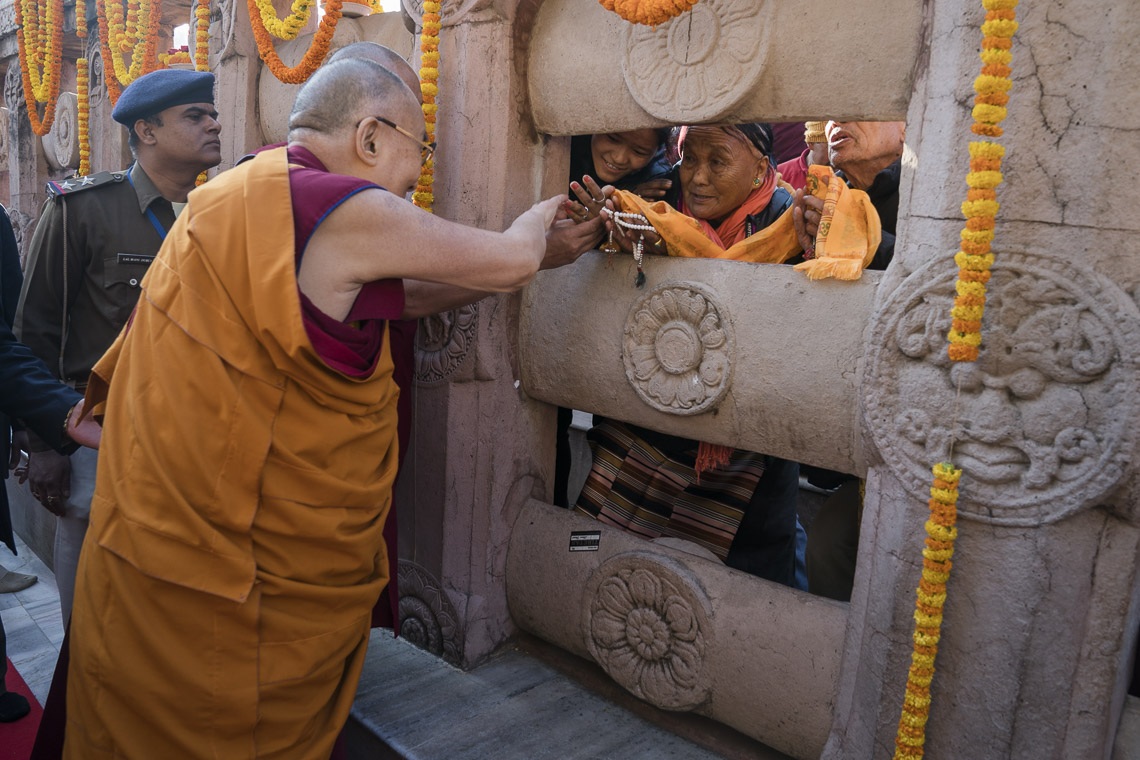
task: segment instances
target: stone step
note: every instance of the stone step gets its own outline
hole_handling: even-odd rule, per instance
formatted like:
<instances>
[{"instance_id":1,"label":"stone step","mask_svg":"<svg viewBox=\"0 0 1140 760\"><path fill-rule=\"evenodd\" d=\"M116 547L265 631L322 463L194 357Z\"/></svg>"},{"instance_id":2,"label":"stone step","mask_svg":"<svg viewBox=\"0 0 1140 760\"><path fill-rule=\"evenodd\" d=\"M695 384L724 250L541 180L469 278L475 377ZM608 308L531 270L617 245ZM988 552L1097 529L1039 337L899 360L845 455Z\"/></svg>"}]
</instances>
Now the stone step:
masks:
<instances>
[{"instance_id":1,"label":"stone step","mask_svg":"<svg viewBox=\"0 0 1140 760\"><path fill-rule=\"evenodd\" d=\"M760 760L778 760L786 756L751 743L745 750L735 747L724 754L688 741L604 698L532 654L510 645L493 659L470 671L462 671L382 629L374 630L349 726L349 757L354 760L399 758L409 760L556 760L593 760L604 757L626 760L715 760L727 757L748 757ZM677 720L690 720L697 716L677 715Z\"/></svg>"}]
</instances>

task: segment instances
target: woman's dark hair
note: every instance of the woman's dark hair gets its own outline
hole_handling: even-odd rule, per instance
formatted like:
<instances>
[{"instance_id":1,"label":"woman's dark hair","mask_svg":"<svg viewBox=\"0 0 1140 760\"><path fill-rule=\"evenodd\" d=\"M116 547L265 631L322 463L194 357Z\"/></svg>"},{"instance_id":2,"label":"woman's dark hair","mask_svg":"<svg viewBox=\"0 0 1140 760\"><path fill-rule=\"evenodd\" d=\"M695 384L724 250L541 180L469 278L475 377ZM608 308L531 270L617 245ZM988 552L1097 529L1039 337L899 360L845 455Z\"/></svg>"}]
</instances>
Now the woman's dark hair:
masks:
<instances>
[{"instance_id":1,"label":"woman's dark hair","mask_svg":"<svg viewBox=\"0 0 1140 760\"><path fill-rule=\"evenodd\" d=\"M767 157L770 165L774 168L775 164L773 147L774 139L772 127L769 123L752 123L737 124L736 127L753 145L761 154Z\"/></svg>"}]
</instances>

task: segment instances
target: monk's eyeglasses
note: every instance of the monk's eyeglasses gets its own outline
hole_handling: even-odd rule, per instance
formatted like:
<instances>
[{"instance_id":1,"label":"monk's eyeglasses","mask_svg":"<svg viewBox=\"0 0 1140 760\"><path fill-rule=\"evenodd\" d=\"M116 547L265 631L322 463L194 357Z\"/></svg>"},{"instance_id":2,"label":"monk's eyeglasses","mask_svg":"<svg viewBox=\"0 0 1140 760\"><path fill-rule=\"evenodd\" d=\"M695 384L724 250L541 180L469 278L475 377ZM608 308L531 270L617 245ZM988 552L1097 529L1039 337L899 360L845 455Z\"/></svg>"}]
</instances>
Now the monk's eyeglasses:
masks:
<instances>
[{"instance_id":1,"label":"monk's eyeglasses","mask_svg":"<svg viewBox=\"0 0 1140 760\"><path fill-rule=\"evenodd\" d=\"M421 146L421 166L425 165L432 157L436 148L436 143L424 141L409 131L399 126L387 118L379 116L373 116L377 121L390 127L399 133L411 139Z\"/></svg>"}]
</instances>

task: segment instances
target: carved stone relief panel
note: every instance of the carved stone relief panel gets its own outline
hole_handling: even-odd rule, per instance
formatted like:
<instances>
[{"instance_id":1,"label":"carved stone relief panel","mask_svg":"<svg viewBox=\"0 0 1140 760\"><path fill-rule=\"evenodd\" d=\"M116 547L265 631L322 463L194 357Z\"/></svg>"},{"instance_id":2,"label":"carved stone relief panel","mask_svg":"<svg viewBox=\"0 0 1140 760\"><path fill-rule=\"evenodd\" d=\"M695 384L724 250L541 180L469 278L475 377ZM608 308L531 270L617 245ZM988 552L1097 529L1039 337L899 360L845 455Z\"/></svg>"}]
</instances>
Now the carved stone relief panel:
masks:
<instances>
[{"instance_id":1,"label":"carved stone relief panel","mask_svg":"<svg viewBox=\"0 0 1140 760\"><path fill-rule=\"evenodd\" d=\"M59 96L56 107L55 119L49 132L41 140L47 162L53 170L76 169L79 163L78 110L77 93L63 92Z\"/></svg>"},{"instance_id":2,"label":"carved stone relief panel","mask_svg":"<svg viewBox=\"0 0 1140 760\"><path fill-rule=\"evenodd\" d=\"M623 338L623 357L628 381L641 399L656 410L677 415L691 415L703 413L715 407L725 395L730 385L735 349L735 340L726 309L711 290L693 282L667 282L655 288L634 304L628 315Z\"/></svg>"},{"instance_id":3,"label":"carved stone relief panel","mask_svg":"<svg viewBox=\"0 0 1140 760\"><path fill-rule=\"evenodd\" d=\"M493 0L455 0L441 3L441 27L453 26L463 23L487 20L493 13ZM401 4L406 14L413 20L417 27L422 26L423 8L423 0L402 0Z\"/></svg>"},{"instance_id":4,"label":"carved stone relief panel","mask_svg":"<svg viewBox=\"0 0 1140 760\"><path fill-rule=\"evenodd\" d=\"M1140 309L1117 285L1092 271L1042 254L1000 253L994 267L985 310L982 352L976 363L951 363L945 355L956 269L951 261L937 261L913 273L891 296L873 318L868 372L863 385L867 424L887 465L917 499L927 499L931 466L953 452L953 461L964 469L959 506L962 516L995 524L1028 526L1051 522L1098 503L1123 483L1140 427Z\"/></svg>"},{"instance_id":5,"label":"carved stone relief panel","mask_svg":"<svg viewBox=\"0 0 1140 760\"><path fill-rule=\"evenodd\" d=\"M421 320L415 339L416 381L427 384L439 383L448 379L462 366L469 355L474 350L478 317L478 304L471 304L455 310L428 317Z\"/></svg>"},{"instance_id":6,"label":"carved stone relief panel","mask_svg":"<svg viewBox=\"0 0 1140 760\"><path fill-rule=\"evenodd\" d=\"M9 158L9 148L10 142L8 130L9 128L10 110L6 107L0 107L0 164L6 171Z\"/></svg>"},{"instance_id":7,"label":"carved stone relief panel","mask_svg":"<svg viewBox=\"0 0 1140 760\"><path fill-rule=\"evenodd\" d=\"M97 38L93 38L88 43L86 53L89 69L89 107L92 112L101 106L106 97L106 86L101 48Z\"/></svg>"},{"instance_id":8,"label":"carved stone relief panel","mask_svg":"<svg viewBox=\"0 0 1140 760\"><path fill-rule=\"evenodd\" d=\"M22 75L19 65L12 65L10 64L5 75L4 86L4 97L5 103L12 113L18 116L21 108L26 109L23 92Z\"/></svg>"},{"instance_id":9,"label":"carved stone relief panel","mask_svg":"<svg viewBox=\"0 0 1140 760\"><path fill-rule=\"evenodd\" d=\"M669 558L640 550L615 555L596 569L588 581L582 631L591 655L613 679L633 694L665 710L692 710L706 702L712 690L711 678L705 665L706 651L712 647L712 607L704 591L689 571Z\"/></svg>"},{"instance_id":10,"label":"carved stone relief panel","mask_svg":"<svg viewBox=\"0 0 1140 760\"><path fill-rule=\"evenodd\" d=\"M409 560L400 560L398 564L400 597L398 605L401 629L400 636L424 650L441 657L451 664L459 666L462 660L463 640L458 614L442 587L441 583L421 566Z\"/></svg>"},{"instance_id":11,"label":"carved stone relief panel","mask_svg":"<svg viewBox=\"0 0 1140 760\"><path fill-rule=\"evenodd\" d=\"M650 114L667 122L708 121L728 113L749 95L756 84L767 57L769 26L763 23L765 11L763 0L705 0L693 6L691 10L656 28L631 24L626 42L623 72L629 90L636 102Z\"/></svg>"}]
</instances>

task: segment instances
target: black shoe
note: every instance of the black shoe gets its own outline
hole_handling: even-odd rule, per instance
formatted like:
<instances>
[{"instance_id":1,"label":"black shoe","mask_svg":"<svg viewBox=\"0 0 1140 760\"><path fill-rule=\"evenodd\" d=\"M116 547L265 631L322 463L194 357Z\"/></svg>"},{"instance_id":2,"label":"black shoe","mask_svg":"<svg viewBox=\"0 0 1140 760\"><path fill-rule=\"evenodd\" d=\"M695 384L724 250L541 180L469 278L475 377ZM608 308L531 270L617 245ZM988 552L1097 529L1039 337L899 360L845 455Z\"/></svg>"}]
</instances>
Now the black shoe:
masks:
<instances>
[{"instance_id":1,"label":"black shoe","mask_svg":"<svg viewBox=\"0 0 1140 760\"><path fill-rule=\"evenodd\" d=\"M30 712L30 705L27 699L21 695L11 692L5 692L0 695L0 723L12 722L24 717Z\"/></svg>"}]
</instances>

